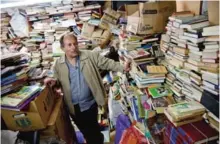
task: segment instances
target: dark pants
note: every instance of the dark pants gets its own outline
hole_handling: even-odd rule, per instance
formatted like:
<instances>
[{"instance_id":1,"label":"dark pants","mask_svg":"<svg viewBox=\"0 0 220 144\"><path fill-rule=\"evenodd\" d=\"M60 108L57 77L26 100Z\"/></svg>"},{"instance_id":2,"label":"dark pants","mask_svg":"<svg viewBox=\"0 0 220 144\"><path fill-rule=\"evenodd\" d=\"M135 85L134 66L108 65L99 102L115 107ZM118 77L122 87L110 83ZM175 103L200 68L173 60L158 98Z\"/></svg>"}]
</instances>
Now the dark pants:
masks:
<instances>
[{"instance_id":1,"label":"dark pants","mask_svg":"<svg viewBox=\"0 0 220 144\"><path fill-rule=\"evenodd\" d=\"M72 118L79 129L82 133L84 137L86 140L87 144L103 144L104 140L104 137L100 130L100 126L99 126L97 118L98 112L98 108L96 102L95 104L91 106L88 110L81 112L80 111L79 105L74 105L75 111L75 116L72 116Z\"/></svg>"}]
</instances>

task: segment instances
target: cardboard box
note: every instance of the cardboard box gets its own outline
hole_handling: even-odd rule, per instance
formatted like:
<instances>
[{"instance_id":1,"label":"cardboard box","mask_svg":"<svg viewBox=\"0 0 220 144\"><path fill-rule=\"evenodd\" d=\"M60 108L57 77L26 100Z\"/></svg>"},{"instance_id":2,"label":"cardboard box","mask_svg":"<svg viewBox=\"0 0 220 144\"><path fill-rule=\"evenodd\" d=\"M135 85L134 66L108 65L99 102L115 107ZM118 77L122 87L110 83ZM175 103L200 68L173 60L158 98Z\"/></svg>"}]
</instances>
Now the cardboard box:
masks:
<instances>
[{"instance_id":1,"label":"cardboard box","mask_svg":"<svg viewBox=\"0 0 220 144\"><path fill-rule=\"evenodd\" d=\"M40 130L41 137L42 139L46 139L52 137L57 137L62 140L66 142L68 144L72 144L73 142L73 138L74 130L71 124L71 122L68 114L65 110L63 103L63 99L61 98L60 98L57 100L52 113L51 114L50 118L47 124L47 128L41 131Z\"/></svg>"},{"instance_id":2,"label":"cardboard box","mask_svg":"<svg viewBox=\"0 0 220 144\"><path fill-rule=\"evenodd\" d=\"M219 25L219 1L208 1L208 18L211 25Z\"/></svg>"},{"instance_id":3,"label":"cardboard box","mask_svg":"<svg viewBox=\"0 0 220 144\"><path fill-rule=\"evenodd\" d=\"M160 1L156 2L152 2L140 3L137 5L126 5L126 9L128 17L128 23L126 28L127 30L136 34L143 34L143 35L147 34L151 34L163 32L167 23L168 19L169 16L173 14L172 13L176 11L176 6L175 1Z\"/></svg>"},{"instance_id":4,"label":"cardboard box","mask_svg":"<svg viewBox=\"0 0 220 144\"><path fill-rule=\"evenodd\" d=\"M4 120L9 130L28 131L32 131L45 128L50 117L50 115L52 111L54 103L54 96L51 92L49 88L45 88L40 94L38 97L37 97L32 101L30 103L26 110L21 111L3 110L3 108L1 113Z\"/></svg>"}]
</instances>

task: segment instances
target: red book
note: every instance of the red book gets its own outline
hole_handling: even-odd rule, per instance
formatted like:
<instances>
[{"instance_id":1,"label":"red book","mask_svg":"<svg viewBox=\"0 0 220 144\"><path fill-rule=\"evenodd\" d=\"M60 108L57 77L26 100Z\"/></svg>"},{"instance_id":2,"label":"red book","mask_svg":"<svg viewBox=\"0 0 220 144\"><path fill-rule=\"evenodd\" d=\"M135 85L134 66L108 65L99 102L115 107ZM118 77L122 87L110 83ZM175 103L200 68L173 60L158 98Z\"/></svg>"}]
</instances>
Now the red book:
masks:
<instances>
[{"instance_id":1,"label":"red book","mask_svg":"<svg viewBox=\"0 0 220 144\"><path fill-rule=\"evenodd\" d=\"M208 124L203 120L201 121L200 121L188 124L178 127L178 132L184 132L185 134L184 139L189 141L189 143L196 143L200 144L215 140L217 140L219 135L217 131L214 129Z\"/></svg>"}]
</instances>

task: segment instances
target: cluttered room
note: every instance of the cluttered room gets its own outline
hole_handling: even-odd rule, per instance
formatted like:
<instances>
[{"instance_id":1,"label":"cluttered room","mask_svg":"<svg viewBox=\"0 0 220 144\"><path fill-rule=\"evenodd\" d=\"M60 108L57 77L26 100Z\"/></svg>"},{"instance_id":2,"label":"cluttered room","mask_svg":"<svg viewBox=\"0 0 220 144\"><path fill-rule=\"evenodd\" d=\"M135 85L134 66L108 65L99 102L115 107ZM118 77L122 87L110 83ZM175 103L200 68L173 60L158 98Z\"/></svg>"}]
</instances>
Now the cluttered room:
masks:
<instances>
[{"instance_id":1,"label":"cluttered room","mask_svg":"<svg viewBox=\"0 0 220 144\"><path fill-rule=\"evenodd\" d=\"M198 0L194 1L181 1L177 0L167 1L154 0L134 1L122 1L53 0L1 0L0 4L1 14L0 34L1 58L1 144L8 144L219 144L219 65L220 49L219 1Z\"/></svg>"}]
</instances>

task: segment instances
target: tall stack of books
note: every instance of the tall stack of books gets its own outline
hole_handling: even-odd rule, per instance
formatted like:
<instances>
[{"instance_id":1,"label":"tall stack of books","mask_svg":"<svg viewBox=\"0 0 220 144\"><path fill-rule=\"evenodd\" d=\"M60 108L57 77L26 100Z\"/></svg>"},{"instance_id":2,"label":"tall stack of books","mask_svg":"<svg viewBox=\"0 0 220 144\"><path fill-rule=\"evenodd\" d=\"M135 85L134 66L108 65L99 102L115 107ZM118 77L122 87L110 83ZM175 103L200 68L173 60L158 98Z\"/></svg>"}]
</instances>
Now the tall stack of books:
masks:
<instances>
[{"instance_id":1,"label":"tall stack of books","mask_svg":"<svg viewBox=\"0 0 220 144\"><path fill-rule=\"evenodd\" d=\"M202 84L203 84L202 88L207 91L217 96L218 95L219 95L219 54L219 47L220 49L219 40L219 26L212 26L204 28L203 29L202 35L205 36L204 49L202 55L202 59L203 65L201 66L202 80L203 78Z\"/></svg>"},{"instance_id":2,"label":"tall stack of books","mask_svg":"<svg viewBox=\"0 0 220 144\"><path fill-rule=\"evenodd\" d=\"M1 13L1 36L0 37L1 41L4 41L8 39L8 35L7 37L8 33L8 29L10 28L9 25L10 18L7 13Z\"/></svg>"}]
</instances>

